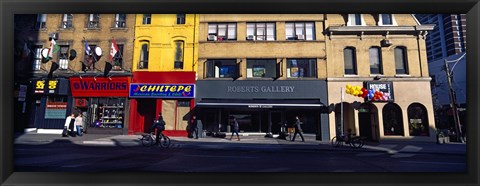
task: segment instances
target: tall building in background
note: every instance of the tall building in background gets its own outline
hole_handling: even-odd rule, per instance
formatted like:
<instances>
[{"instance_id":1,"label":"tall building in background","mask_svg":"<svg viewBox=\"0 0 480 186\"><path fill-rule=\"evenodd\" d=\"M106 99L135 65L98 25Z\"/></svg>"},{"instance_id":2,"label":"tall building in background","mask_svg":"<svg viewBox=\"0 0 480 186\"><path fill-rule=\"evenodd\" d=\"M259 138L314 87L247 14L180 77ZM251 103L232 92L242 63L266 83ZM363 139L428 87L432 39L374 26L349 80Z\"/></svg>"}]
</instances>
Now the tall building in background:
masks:
<instances>
[{"instance_id":1,"label":"tall building in background","mask_svg":"<svg viewBox=\"0 0 480 186\"><path fill-rule=\"evenodd\" d=\"M466 46L466 14L415 14L415 16L421 24L435 24L436 26L427 36L427 57L429 62L444 58L458 53L465 52Z\"/></svg>"}]
</instances>

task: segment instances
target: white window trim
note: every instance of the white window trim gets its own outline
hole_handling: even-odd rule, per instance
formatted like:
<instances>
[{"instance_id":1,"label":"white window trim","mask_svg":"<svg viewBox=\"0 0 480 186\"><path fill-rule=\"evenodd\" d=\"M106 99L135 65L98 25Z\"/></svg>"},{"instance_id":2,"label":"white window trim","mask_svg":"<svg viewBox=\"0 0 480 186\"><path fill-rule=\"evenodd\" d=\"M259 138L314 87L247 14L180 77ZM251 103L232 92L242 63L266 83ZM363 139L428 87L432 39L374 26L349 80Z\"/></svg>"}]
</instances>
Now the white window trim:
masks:
<instances>
[{"instance_id":1,"label":"white window trim","mask_svg":"<svg viewBox=\"0 0 480 186\"><path fill-rule=\"evenodd\" d=\"M381 15L383 14L378 14L379 18L379 20L377 24L379 26L396 26L398 25L394 16L394 14L391 14L392 18L392 23L391 25L387 25L383 24L383 19Z\"/></svg>"},{"instance_id":2,"label":"white window trim","mask_svg":"<svg viewBox=\"0 0 480 186\"><path fill-rule=\"evenodd\" d=\"M355 19L355 14L348 14L348 17L347 26L366 26L366 22L365 22L363 14L360 14L361 20L361 25L354 25L353 22L354 24L353 20Z\"/></svg>"}]
</instances>

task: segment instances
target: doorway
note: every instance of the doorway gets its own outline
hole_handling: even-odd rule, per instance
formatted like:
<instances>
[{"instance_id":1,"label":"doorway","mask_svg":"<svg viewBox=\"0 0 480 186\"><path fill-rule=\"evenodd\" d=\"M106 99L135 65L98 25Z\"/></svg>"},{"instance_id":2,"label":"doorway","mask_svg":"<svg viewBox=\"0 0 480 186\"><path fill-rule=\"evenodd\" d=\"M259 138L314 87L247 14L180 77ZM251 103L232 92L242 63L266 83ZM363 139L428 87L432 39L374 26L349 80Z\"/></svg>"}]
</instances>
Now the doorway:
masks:
<instances>
[{"instance_id":1,"label":"doorway","mask_svg":"<svg viewBox=\"0 0 480 186\"><path fill-rule=\"evenodd\" d=\"M276 111L271 113L270 117L271 116L270 120L272 125L271 128L272 135L273 134L279 134L281 130L282 120L282 112Z\"/></svg>"},{"instance_id":2,"label":"doorway","mask_svg":"<svg viewBox=\"0 0 480 186\"><path fill-rule=\"evenodd\" d=\"M140 117L140 118L138 121L142 124L144 128L143 129L144 132L148 132L152 126L153 124L153 120L155 119L156 113L155 115L156 105L156 100L154 99L137 99L138 103L137 111Z\"/></svg>"},{"instance_id":3,"label":"doorway","mask_svg":"<svg viewBox=\"0 0 480 186\"><path fill-rule=\"evenodd\" d=\"M359 135L367 138L367 140L372 141L378 141L378 123L376 117L376 108L374 105L367 103L369 104L362 104L358 110L359 131Z\"/></svg>"}]
</instances>

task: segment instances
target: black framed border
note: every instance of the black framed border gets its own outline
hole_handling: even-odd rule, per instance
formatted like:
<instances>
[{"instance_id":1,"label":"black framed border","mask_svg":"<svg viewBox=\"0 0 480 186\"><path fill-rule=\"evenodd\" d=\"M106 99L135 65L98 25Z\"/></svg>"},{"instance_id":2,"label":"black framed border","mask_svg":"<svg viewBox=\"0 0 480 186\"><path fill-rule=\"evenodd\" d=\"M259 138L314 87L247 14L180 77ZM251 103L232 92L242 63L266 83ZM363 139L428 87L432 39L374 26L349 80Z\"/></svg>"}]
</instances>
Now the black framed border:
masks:
<instances>
[{"instance_id":1,"label":"black framed border","mask_svg":"<svg viewBox=\"0 0 480 186\"><path fill-rule=\"evenodd\" d=\"M467 75L468 90L467 97L467 110L468 122L478 124L478 115L479 73L479 30L480 4L477 0L245 0L241 1L235 0L119 0L85 0L81 1L65 0L60 1L50 0L2 0L0 4L1 12L0 24L1 44L0 79L1 83L0 98L0 184L5 185L194 185L198 186L209 185L426 185L479 185L479 125L468 125L470 133L467 145L467 173L461 173L220 173L172 173L128 172L90 173L14 172L13 131L13 72L13 36L14 14L59 13L450 13L467 13L467 58L468 62Z\"/></svg>"}]
</instances>

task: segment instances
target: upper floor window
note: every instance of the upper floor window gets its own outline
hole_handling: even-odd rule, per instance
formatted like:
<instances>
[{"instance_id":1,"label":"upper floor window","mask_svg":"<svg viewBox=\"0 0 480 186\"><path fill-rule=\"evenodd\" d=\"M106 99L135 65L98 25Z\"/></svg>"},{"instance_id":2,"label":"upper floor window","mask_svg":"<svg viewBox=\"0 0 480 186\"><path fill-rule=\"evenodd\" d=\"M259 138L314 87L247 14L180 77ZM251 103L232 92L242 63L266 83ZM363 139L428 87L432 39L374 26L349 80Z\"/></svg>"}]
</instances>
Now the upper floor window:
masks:
<instances>
[{"instance_id":1,"label":"upper floor window","mask_svg":"<svg viewBox=\"0 0 480 186\"><path fill-rule=\"evenodd\" d=\"M38 45L40 46L35 46L34 51L33 49L34 53L33 66L33 70L41 70L41 65L42 57L41 53L42 49L42 46Z\"/></svg>"},{"instance_id":2,"label":"upper floor window","mask_svg":"<svg viewBox=\"0 0 480 186\"><path fill-rule=\"evenodd\" d=\"M316 59L287 59L287 77L290 78L312 77L316 77L316 70L317 72L316 63Z\"/></svg>"},{"instance_id":3,"label":"upper floor window","mask_svg":"<svg viewBox=\"0 0 480 186\"><path fill-rule=\"evenodd\" d=\"M290 23L286 23L285 28L286 26L286 39L289 40L315 40L315 33L314 22L288 22Z\"/></svg>"},{"instance_id":4,"label":"upper floor window","mask_svg":"<svg viewBox=\"0 0 480 186\"><path fill-rule=\"evenodd\" d=\"M36 30L45 29L46 27L46 14L37 14L37 19L35 24L35 28Z\"/></svg>"},{"instance_id":5,"label":"upper floor window","mask_svg":"<svg viewBox=\"0 0 480 186\"><path fill-rule=\"evenodd\" d=\"M99 24L100 14L89 14L88 22L87 24L87 28L99 28Z\"/></svg>"},{"instance_id":6,"label":"upper floor window","mask_svg":"<svg viewBox=\"0 0 480 186\"><path fill-rule=\"evenodd\" d=\"M68 69L68 65L69 61L68 60L68 56L69 46L67 45L60 45L60 50L58 54L59 65L59 69L64 70Z\"/></svg>"},{"instance_id":7,"label":"upper floor window","mask_svg":"<svg viewBox=\"0 0 480 186\"><path fill-rule=\"evenodd\" d=\"M362 26L366 25L362 14L348 14L348 17L347 26Z\"/></svg>"},{"instance_id":8,"label":"upper floor window","mask_svg":"<svg viewBox=\"0 0 480 186\"><path fill-rule=\"evenodd\" d=\"M275 40L275 23L247 23L247 40Z\"/></svg>"},{"instance_id":9,"label":"upper floor window","mask_svg":"<svg viewBox=\"0 0 480 186\"><path fill-rule=\"evenodd\" d=\"M185 24L185 16L186 18L185 14L177 14L176 17L177 15L176 23L179 24Z\"/></svg>"},{"instance_id":10,"label":"upper floor window","mask_svg":"<svg viewBox=\"0 0 480 186\"><path fill-rule=\"evenodd\" d=\"M87 45L87 43L86 42L85 47L84 61L82 64L82 70L85 71L90 71L95 69L95 64L97 60L97 59L94 54L96 46L97 45Z\"/></svg>"},{"instance_id":11,"label":"upper floor window","mask_svg":"<svg viewBox=\"0 0 480 186\"><path fill-rule=\"evenodd\" d=\"M383 25L396 25L396 23L394 19L393 14L379 14L379 20L378 25L382 26Z\"/></svg>"},{"instance_id":12,"label":"upper floor window","mask_svg":"<svg viewBox=\"0 0 480 186\"><path fill-rule=\"evenodd\" d=\"M356 49L352 47L348 47L344 49L344 73L347 75L356 75L357 73L357 68L356 53Z\"/></svg>"},{"instance_id":13,"label":"upper floor window","mask_svg":"<svg viewBox=\"0 0 480 186\"><path fill-rule=\"evenodd\" d=\"M65 14L63 15L62 24L62 28L72 28L73 26L73 14Z\"/></svg>"},{"instance_id":14,"label":"upper floor window","mask_svg":"<svg viewBox=\"0 0 480 186\"><path fill-rule=\"evenodd\" d=\"M247 78L274 78L278 77L277 72L278 74L276 59L247 59Z\"/></svg>"},{"instance_id":15,"label":"upper floor window","mask_svg":"<svg viewBox=\"0 0 480 186\"><path fill-rule=\"evenodd\" d=\"M239 66L236 61L235 59L221 59L217 60L207 60L205 64L205 74L206 78L237 78L239 75L239 71L238 73Z\"/></svg>"},{"instance_id":16,"label":"upper floor window","mask_svg":"<svg viewBox=\"0 0 480 186\"><path fill-rule=\"evenodd\" d=\"M115 28L125 28L126 26L126 14L115 14Z\"/></svg>"},{"instance_id":17,"label":"upper floor window","mask_svg":"<svg viewBox=\"0 0 480 186\"><path fill-rule=\"evenodd\" d=\"M121 70L123 65L123 53L124 45L122 44L117 44L118 50L116 54L115 55L112 60L114 61L112 70Z\"/></svg>"},{"instance_id":18,"label":"upper floor window","mask_svg":"<svg viewBox=\"0 0 480 186\"><path fill-rule=\"evenodd\" d=\"M151 24L151 14L143 14L142 24Z\"/></svg>"},{"instance_id":19,"label":"upper floor window","mask_svg":"<svg viewBox=\"0 0 480 186\"><path fill-rule=\"evenodd\" d=\"M381 48L379 47L371 47L369 50L370 69L370 73L373 74L383 74L383 68L381 52Z\"/></svg>"},{"instance_id":20,"label":"upper floor window","mask_svg":"<svg viewBox=\"0 0 480 186\"><path fill-rule=\"evenodd\" d=\"M395 63L396 73L399 74L408 74L408 68L407 61L408 63L406 49L405 47L397 47L394 49Z\"/></svg>"},{"instance_id":21,"label":"upper floor window","mask_svg":"<svg viewBox=\"0 0 480 186\"><path fill-rule=\"evenodd\" d=\"M147 42L141 42L141 47L140 58L138 68L141 69L148 69L148 65L149 51L149 43Z\"/></svg>"},{"instance_id":22,"label":"upper floor window","mask_svg":"<svg viewBox=\"0 0 480 186\"><path fill-rule=\"evenodd\" d=\"M183 63L184 57L184 41L175 41L175 55L174 68L177 69L183 69L184 65L184 61Z\"/></svg>"},{"instance_id":23,"label":"upper floor window","mask_svg":"<svg viewBox=\"0 0 480 186\"><path fill-rule=\"evenodd\" d=\"M219 40L219 41L226 40L235 40L237 39L236 32L236 23L209 23L208 26L208 40L214 40L212 41Z\"/></svg>"}]
</instances>

